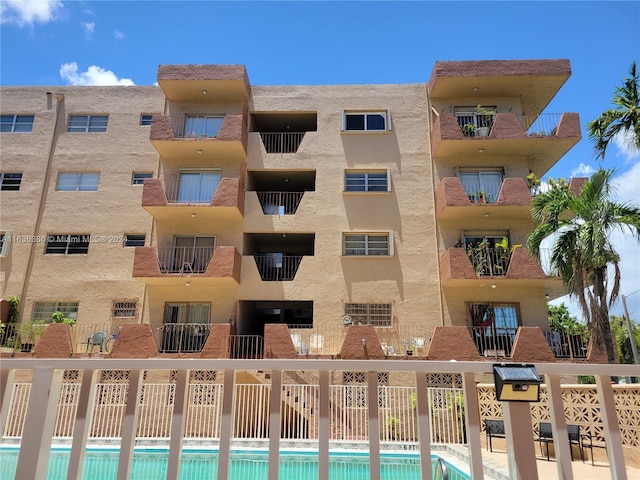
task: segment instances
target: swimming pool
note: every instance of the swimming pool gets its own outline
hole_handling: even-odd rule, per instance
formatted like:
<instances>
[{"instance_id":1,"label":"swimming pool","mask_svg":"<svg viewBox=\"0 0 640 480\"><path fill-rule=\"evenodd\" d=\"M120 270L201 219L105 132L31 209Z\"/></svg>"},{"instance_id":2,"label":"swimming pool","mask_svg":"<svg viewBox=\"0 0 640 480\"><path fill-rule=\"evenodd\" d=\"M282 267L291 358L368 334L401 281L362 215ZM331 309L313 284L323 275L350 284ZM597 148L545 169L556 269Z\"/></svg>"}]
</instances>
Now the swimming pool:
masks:
<instances>
[{"instance_id":1,"label":"swimming pool","mask_svg":"<svg viewBox=\"0 0 640 480\"><path fill-rule=\"evenodd\" d=\"M229 472L229 480L268 479L268 452L232 451ZM369 478L369 456L360 452L346 453L330 453L329 475L331 480L365 480ZM318 455L311 453L280 452L279 478L301 480L318 479ZM217 476L218 452L184 450L181 467L181 480L208 480ZM113 480L117 478L117 468L119 452L115 450L88 449L86 453L82 479L93 480ZM136 450L134 454L131 480L141 480L165 478L168 460L168 450ZM420 461L418 455L381 454L381 480L418 480L420 476ZM60 480L66 478L70 450L55 449L51 451L47 475L47 480ZM14 478L19 450L15 448L0 448L0 478L5 479ZM450 480L469 480L469 476L451 464L447 464ZM432 471L434 471L437 458L434 454L432 458Z\"/></svg>"}]
</instances>

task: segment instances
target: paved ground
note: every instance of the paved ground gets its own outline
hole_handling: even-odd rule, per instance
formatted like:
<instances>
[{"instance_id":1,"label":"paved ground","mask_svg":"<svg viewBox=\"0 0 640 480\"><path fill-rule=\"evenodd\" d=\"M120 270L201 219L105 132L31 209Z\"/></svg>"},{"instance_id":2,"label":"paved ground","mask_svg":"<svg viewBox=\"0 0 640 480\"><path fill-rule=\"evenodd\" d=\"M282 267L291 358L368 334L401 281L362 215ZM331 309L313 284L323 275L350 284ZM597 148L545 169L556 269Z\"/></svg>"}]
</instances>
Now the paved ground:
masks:
<instances>
[{"instance_id":1,"label":"paved ground","mask_svg":"<svg viewBox=\"0 0 640 480\"><path fill-rule=\"evenodd\" d=\"M612 478L610 472L608 463L597 458L593 467L590 460L583 462L579 459L572 462L573 476L575 480L606 480ZM507 455L504 449L494 448L494 452L489 452L483 449L483 464L496 474L491 476L485 474L486 480L509 480L508 462ZM441 456L458 468L464 469L468 456L468 451L465 446L449 445L446 453L435 451L431 452ZM537 455L538 480L552 480L558 478L556 463L552 457L549 462L536 451ZM627 479L632 480L640 479L640 469L627 467Z\"/></svg>"},{"instance_id":2,"label":"paved ground","mask_svg":"<svg viewBox=\"0 0 640 480\"><path fill-rule=\"evenodd\" d=\"M593 480L610 479L611 477L608 463L599 461L595 461L595 466L592 466L590 460L586 460L584 464L580 459L572 461L572 468L574 479L579 480ZM541 457L537 457L537 462L538 476L539 480L549 480L558 478L556 463L552 457L550 462ZM483 460L489 461L493 464L500 465L503 472L508 476L507 456L505 452L497 451L487 453L486 449L483 453ZM629 480L636 479L640 479L640 469L627 467L627 475Z\"/></svg>"}]
</instances>

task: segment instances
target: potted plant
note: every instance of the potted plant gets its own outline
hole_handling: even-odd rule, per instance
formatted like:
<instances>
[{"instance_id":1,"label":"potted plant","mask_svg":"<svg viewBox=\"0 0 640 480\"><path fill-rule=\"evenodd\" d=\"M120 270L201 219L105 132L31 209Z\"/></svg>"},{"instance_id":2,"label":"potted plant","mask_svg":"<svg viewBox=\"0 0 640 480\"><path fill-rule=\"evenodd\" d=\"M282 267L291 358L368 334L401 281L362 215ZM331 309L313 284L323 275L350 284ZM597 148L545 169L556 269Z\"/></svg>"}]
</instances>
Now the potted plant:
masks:
<instances>
[{"instance_id":1,"label":"potted plant","mask_svg":"<svg viewBox=\"0 0 640 480\"><path fill-rule=\"evenodd\" d=\"M477 136L483 137L487 137L493 124L493 118L497 111L484 108L479 104L476 109Z\"/></svg>"},{"instance_id":2,"label":"potted plant","mask_svg":"<svg viewBox=\"0 0 640 480\"><path fill-rule=\"evenodd\" d=\"M45 326L43 323L31 322L20 324L18 329L21 347L21 352L31 352L35 344L37 339L44 333Z\"/></svg>"},{"instance_id":3,"label":"potted plant","mask_svg":"<svg viewBox=\"0 0 640 480\"><path fill-rule=\"evenodd\" d=\"M462 131L465 136L476 136L476 126L472 123L467 123L461 126Z\"/></svg>"},{"instance_id":4,"label":"potted plant","mask_svg":"<svg viewBox=\"0 0 640 480\"><path fill-rule=\"evenodd\" d=\"M484 192L482 191L478 191L477 194L478 202L482 204L483 203L485 203L485 199Z\"/></svg>"}]
</instances>

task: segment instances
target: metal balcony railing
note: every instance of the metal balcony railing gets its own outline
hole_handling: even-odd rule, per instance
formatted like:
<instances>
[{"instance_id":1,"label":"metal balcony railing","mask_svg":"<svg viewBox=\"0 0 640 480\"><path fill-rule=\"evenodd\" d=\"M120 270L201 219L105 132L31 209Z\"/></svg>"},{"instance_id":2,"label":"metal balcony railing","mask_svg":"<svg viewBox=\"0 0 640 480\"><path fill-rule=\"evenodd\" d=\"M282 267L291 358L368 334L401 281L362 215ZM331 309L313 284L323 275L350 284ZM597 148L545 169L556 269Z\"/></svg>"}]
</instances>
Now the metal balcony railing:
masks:
<instances>
[{"instance_id":1,"label":"metal balcony railing","mask_svg":"<svg viewBox=\"0 0 640 480\"><path fill-rule=\"evenodd\" d=\"M203 115L201 116L170 116L170 119L174 136L178 138L203 139L215 138L223 123L225 118L224 116L210 115Z\"/></svg>"},{"instance_id":2,"label":"metal balcony railing","mask_svg":"<svg viewBox=\"0 0 640 480\"><path fill-rule=\"evenodd\" d=\"M290 281L294 280L297 271L303 257L302 255L290 255L279 253L267 253L265 254L253 255L262 280L265 281Z\"/></svg>"},{"instance_id":3,"label":"metal balcony railing","mask_svg":"<svg viewBox=\"0 0 640 480\"><path fill-rule=\"evenodd\" d=\"M229 358L240 359L248 359L263 358L264 340L262 336L256 335L231 335L229 338Z\"/></svg>"},{"instance_id":4,"label":"metal balcony railing","mask_svg":"<svg viewBox=\"0 0 640 480\"><path fill-rule=\"evenodd\" d=\"M584 334L578 334L567 331L560 331L548 329L543 329L543 333L548 343L556 358L564 358L573 359L580 358L582 359L587 358L587 347L589 340L588 335Z\"/></svg>"},{"instance_id":5,"label":"metal balcony railing","mask_svg":"<svg viewBox=\"0 0 640 480\"><path fill-rule=\"evenodd\" d=\"M539 115L519 115L519 119L528 136L552 136L556 134L557 127L562 116L562 113L543 113Z\"/></svg>"},{"instance_id":6,"label":"metal balcony railing","mask_svg":"<svg viewBox=\"0 0 640 480\"><path fill-rule=\"evenodd\" d=\"M162 247L158 248L158 262L161 273L181 273L185 274L194 273L204 273L215 251L215 247L211 246L209 247Z\"/></svg>"},{"instance_id":7,"label":"metal balcony railing","mask_svg":"<svg viewBox=\"0 0 640 480\"><path fill-rule=\"evenodd\" d=\"M456 112L455 114L457 122L465 136L469 136L473 137L478 136L487 136L494 122L494 115L479 114L474 112ZM478 130L482 128L486 129L485 134Z\"/></svg>"},{"instance_id":8,"label":"metal balcony railing","mask_svg":"<svg viewBox=\"0 0 640 480\"><path fill-rule=\"evenodd\" d=\"M266 133L260 133L263 144L267 153L296 153L304 137L305 132L272 132Z\"/></svg>"},{"instance_id":9,"label":"metal balcony railing","mask_svg":"<svg viewBox=\"0 0 640 480\"><path fill-rule=\"evenodd\" d=\"M493 325L486 327L470 327L472 337L481 356L490 357L510 357L513 345L517 331L517 327L502 327Z\"/></svg>"},{"instance_id":10,"label":"metal balcony railing","mask_svg":"<svg viewBox=\"0 0 640 480\"><path fill-rule=\"evenodd\" d=\"M213 180L188 180L182 179L180 180L170 180L164 182L165 195L169 203L190 204L210 204L219 184L219 179Z\"/></svg>"},{"instance_id":11,"label":"metal balcony railing","mask_svg":"<svg viewBox=\"0 0 640 480\"><path fill-rule=\"evenodd\" d=\"M295 214L298 207L303 197L304 192L256 192L264 214L267 215L290 215Z\"/></svg>"},{"instance_id":12,"label":"metal balcony railing","mask_svg":"<svg viewBox=\"0 0 640 480\"><path fill-rule=\"evenodd\" d=\"M171 323L164 324L158 328L158 335L157 342L161 353L187 353L200 352L206 342L211 330L211 324L193 323L176 324Z\"/></svg>"},{"instance_id":13,"label":"metal balcony railing","mask_svg":"<svg viewBox=\"0 0 640 480\"><path fill-rule=\"evenodd\" d=\"M480 247L468 248L467 251L477 277L490 276L502 276L506 275L509 265L511 255L509 251L502 248Z\"/></svg>"},{"instance_id":14,"label":"metal balcony railing","mask_svg":"<svg viewBox=\"0 0 640 480\"><path fill-rule=\"evenodd\" d=\"M503 182L503 178L481 177L472 178L460 176L460 181L471 202L479 204L480 203L496 203Z\"/></svg>"}]
</instances>

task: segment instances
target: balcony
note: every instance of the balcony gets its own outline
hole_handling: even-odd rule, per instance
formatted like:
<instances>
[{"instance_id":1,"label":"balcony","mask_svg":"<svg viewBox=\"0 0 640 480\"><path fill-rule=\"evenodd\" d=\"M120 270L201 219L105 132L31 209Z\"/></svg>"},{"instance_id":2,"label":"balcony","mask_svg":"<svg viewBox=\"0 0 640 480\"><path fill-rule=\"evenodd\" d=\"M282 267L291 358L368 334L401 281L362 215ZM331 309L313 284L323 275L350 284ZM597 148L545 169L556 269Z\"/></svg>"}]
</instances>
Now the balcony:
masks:
<instances>
[{"instance_id":1,"label":"balcony","mask_svg":"<svg viewBox=\"0 0 640 480\"><path fill-rule=\"evenodd\" d=\"M286 112L282 113L271 112L267 113L251 113L251 132L259 132L262 144L267 154L295 154L303 140L306 132L313 132L317 131L317 112Z\"/></svg>"},{"instance_id":2,"label":"balcony","mask_svg":"<svg viewBox=\"0 0 640 480\"><path fill-rule=\"evenodd\" d=\"M166 158L195 157L204 159L212 155L244 158L246 154L247 142L247 124L246 117L242 115L210 116L180 116L154 115L150 132L150 140L160 155Z\"/></svg>"},{"instance_id":3,"label":"balcony","mask_svg":"<svg viewBox=\"0 0 640 480\"><path fill-rule=\"evenodd\" d=\"M187 281L195 285L218 285L230 282L239 284L240 280L241 256L234 246L219 246L212 247L136 247L135 250L132 276L137 279L149 285L180 285L184 286Z\"/></svg>"},{"instance_id":4,"label":"balcony","mask_svg":"<svg viewBox=\"0 0 640 480\"><path fill-rule=\"evenodd\" d=\"M267 253L265 254L253 255L262 281L293 281L304 255L292 255L280 253Z\"/></svg>"},{"instance_id":5,"label":"balcony","mask_svg":"<svg viewBox=\"0 0 640 480\"><path fill-rule=\"evenodd\" d=\"M561 278L547 275L538 261L532 257L524 247L514 249L512 253L505 257L503 252L498 252L499 249L486 249L486 257L481 259L473 257L474 264L464 248L458 247L450 247L440 258L441 280L443 286L454 288L476 287L489 281L505 286L528 288L545 288L552 299L565 294Z\"/></svg>"},{"instance_id":6,"label":"balcony","mask_svg":"<svg viewBox=\"0 0 640 480\"><path fill-rule=\"evenodd\" d=\"M549 103L567 80L571 74L570 62L564 58L560 60L521 60L439 61L435 63L428 86L429 96L433 99L452 99L462 97L503 98L507 97L520 98L522 111L527 114L539 114ZM473 101L471 105L477 105L480 101Z\"/></svg>"},{"instance_id":7,"label":"balcony","mask_svg":"<svg viewBox=\"0 0 640 480\"><path fill-rule=\"evenodd\" d=\"M202 103L206 101L246 101L250 95L250 84L246 70L243 65L159 65L157 79L159 84L169 101L178 102L193 102Z\"/></svg>"},{"instance_id":8,"label":"balcony","mask_svg":"<svg viewBox=\"0 0 640 480\"><path fill-rule=\"evenodd\" d=\"M480 150L487 159L497 156L527 156L532 170L544 172L550 168L581 139L580 122L578 113L546 114L533 117L529 115L517 115L513 113L498 113L494 116L487 136L478 136L478 129L473 132L463 130L463 126L459 123L468 120L465 116L458 117L453 113L440 113L432 121L431 140L433 155L441 157L468 156L476 156ZM478 118L473 117L473 122L481 122ZM489 125L486 120L482 120L482 124Z\"/></svg>"},{"instance_id":9,"label":"balcony","mask_svg":"<svg viewBox=\"0 0 640 480\"><path fill-rule=\"evenodd\" d=\"M493 179L489 182L483 181L482 185L471 184L457 177L447 177L442 179L436 190L436 215L439 220L461 219L471 217L476 217L481 213L490 213L492 218L522 218L528 216L532 195L524 179L518 178L503 178Z\"/></svg>"},{"instance_id":10,"label":"balcony","mask_svg":"<svg viewBox=\"0 0 640 480\"><path fill-rule=\"evenodd\" d=\"M159 220L176 220L195 214L203 221L210 221L236 219L241 219L244 211L244 189L240 178L223 178L219 180L201 180L195 181L146 179L143 188L142 205L153 217Z\"/></svg>"},{"instance_id":11,"label":"balcony","mask_svg":"<svg viewBox=\"0 0 640 480\"><path fill-rule=\"evenodd\" d=\"M305 132L261 132L260 135L263 145L267 153L291 154L296 153L304 137Z\"/></svg>"},{"instance_id":12,"label":"balcony","mask_svg":"<svg viewBox=\"0 0 640 480\"><path fill-rule=\"evenodd\" d=\"M263 192L261 191L256 193L264 214L267 215L291 215L295 214L300 203L304 195L304 192Z\"/></svg>"}]
</instances>

